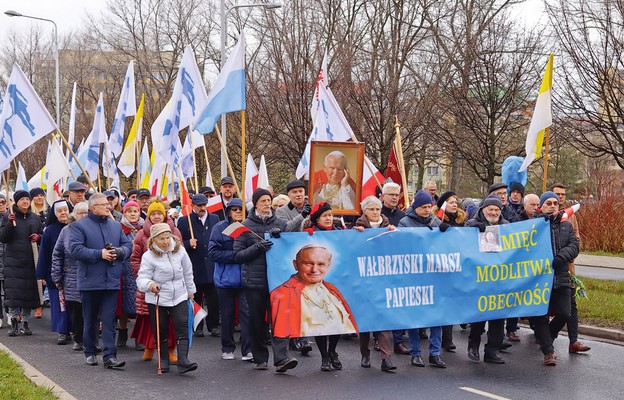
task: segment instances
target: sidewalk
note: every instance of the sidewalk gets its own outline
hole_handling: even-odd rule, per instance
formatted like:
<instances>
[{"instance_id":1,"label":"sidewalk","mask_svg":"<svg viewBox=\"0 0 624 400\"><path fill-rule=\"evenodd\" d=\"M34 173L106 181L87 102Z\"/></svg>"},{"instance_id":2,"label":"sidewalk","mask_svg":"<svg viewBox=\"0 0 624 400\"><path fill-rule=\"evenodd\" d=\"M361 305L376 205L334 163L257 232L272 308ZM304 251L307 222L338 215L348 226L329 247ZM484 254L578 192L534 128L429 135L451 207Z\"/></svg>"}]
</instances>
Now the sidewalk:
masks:
<instances>
[{"instance_id":1,"label":"sidewalk","mask_svg":"<svg viewBox=\"0 0 624 400\"><path fill-rule=\"evenodd\" d=\"M599 256L584 254L580 254L575 260L575 265L582 266L593 267L608 268L615 269L624 270L624 258L618 257L603 256Z\"/></svg>"}]
</instances>

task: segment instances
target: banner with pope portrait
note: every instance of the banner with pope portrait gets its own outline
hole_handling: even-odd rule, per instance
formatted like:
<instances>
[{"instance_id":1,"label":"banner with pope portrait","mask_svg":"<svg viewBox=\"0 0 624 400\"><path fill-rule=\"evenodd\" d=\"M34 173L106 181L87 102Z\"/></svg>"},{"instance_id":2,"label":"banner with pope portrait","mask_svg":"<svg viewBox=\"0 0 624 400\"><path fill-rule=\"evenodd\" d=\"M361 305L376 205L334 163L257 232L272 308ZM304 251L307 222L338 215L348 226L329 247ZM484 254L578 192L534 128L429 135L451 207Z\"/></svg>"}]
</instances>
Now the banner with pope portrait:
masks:
<instances>
[{"instance_id":1,"label":"banner with pope portrait","mask_svg":"<svg viewBox=\"0 0 624 400\"><path fill-rule=\"evenodd\" d=\"M270 239L274 244L267 254L269 288L271 292L272 318L274 334L278 337L296 337L441 326L503 318L542 315L547 313L553 277L551 264L552 256L549 223L542 218L500 226L498 231L486 237L475 228L453 227L442 233L438 228L399 228L393 232L383 229L368 229L363 232L354 230L305 233L282 233L280 238ZM483 246L486 239L497 241L494 245Z\"/></svg>"}]
</instances>

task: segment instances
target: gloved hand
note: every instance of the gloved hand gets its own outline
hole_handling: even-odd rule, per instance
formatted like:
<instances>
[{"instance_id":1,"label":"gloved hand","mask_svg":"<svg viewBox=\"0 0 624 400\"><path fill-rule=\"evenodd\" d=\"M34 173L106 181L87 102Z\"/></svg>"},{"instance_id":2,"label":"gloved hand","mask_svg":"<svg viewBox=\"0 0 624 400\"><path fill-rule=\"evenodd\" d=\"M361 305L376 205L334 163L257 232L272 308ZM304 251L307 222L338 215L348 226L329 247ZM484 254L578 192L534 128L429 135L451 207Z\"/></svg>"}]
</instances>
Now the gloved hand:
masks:
<instances>
[{"instance_id":1,"label":"gloved hand","mask_svg":"<svg viewBox=\"0 0 624 400\"><path fill-rule=\"evenodd\" d=\"M265 252L269 250L272 247L273 243L267 240L265 240L263 239L255 245L257 250L264 253Z\"/></svg>"},{"instance_id":2,"label":"gloved hand","mask_svg":"<svg viewBox=\"0 0 624 400\"><path fill-rule=\"evenodd\" d=\"M553 269L555 269L557 270L562 268L565 267L565 263L564 259L561 256L557 255L559 256L555 256L552 263Z\"/></svg>"},{"instance_id":3,"label":"gloved hand","mask_svg":"<svg viewBox=\"0 0 624 400\"><path fill-rule=\"evenodd\" d=\"M449 224L445 223L441 223L439 227L439 228L441 232L445 232L450 226Z\"/></svg>"},{"instance_id":4,"label":"gloved hand","mask_svg":"<svg viewBox=\"0 0 624 400\"><path fill-rule=\"evenodd\" d=\"M281 229L279 228L273 228L269 230L270 237L275 238L280 238L281 236Z\"/></svg>"},{"instance_id":5,"label":"gloved hand","mask_svg":"<svg viewBox=\"0 0 624 400\"><path fill-rule=\"evenodd\" d=\"M14 226L15 224L16 218L16 214L14 213L10 213L8 217L8 219L9 225Z\"/></svg>"},{"instance_id":6,"label":"gloved hand","mask_svg":"<svg viewBox=\"0 0 624 400\"><path fill-rule=\"evenodd\" d=\"M306 202L303 207L301 213L302 217L305 218L310 214L311 210L311 206L310 204Z\"/></svg>"},{"instance_id":7,"label":"gloved hand","mask_svg":"<svg viewBox=\"0 0 624 400\"><path fill-rule=\"evenodd\" d=\"M486 227L485 223L481 222L477 222L475 226L478 227L480 233L481 231L481 233L485 232L486 228Z\"/></svg>"},{"instance_id":8,"label":"gloved hand","mask_svg":"<svg viewBox=\"0 0 624 400\"><path fill-rule=\"evenodd\" d=\"M123 248L117 247L113 249L115 252L115 259L123 260L125 255L124 252Z\"/></svg>"},{"instance_id":9,"label":"gloved hand","mask_svg":"<svg viewBox=\"0 0 624 400\"><path fill-rule=\"evenodd\" d=\"M32 242L39 242L41 238L42 237L38 234L34 233L29 236L29 240Z\"/></svg>"}]
</instances>

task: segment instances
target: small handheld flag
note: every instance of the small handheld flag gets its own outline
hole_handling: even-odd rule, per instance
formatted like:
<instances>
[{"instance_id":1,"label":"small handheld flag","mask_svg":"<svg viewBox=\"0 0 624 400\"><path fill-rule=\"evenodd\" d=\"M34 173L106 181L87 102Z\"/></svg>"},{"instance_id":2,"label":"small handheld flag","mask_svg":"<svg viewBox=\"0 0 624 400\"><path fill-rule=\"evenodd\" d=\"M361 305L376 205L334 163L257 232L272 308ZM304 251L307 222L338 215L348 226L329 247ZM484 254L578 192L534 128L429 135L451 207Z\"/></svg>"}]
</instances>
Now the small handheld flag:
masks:
<instances>
[{"instance_id":1,"label":"small handheld flag","mask_svg":"<svg viewBox=\"0 0 624 400\"><path fill-rule=\"evenodd\" d=\"M447 202L445 201L440 208L436 214L436 217L442 221L444 221L444 217L447 204Z\"/></svg>"},{"instance_id":2,"label":"small handheld flag","mask_svg":"<svg viewBox=\"0 0 624 400\"><path fill-rule=\"evenodd\" d=\"M231 224L222 232L225 235L230 237L234 239L238 237L242 234L246 232L251 232L251 230L239 222L235 222Z\"/></svg>"},{"instance_id":3,"label":"small handheld flag","mask_svg":"<svg viewBox=\"0 0 624 400\"><path fill-rule=\"evenodd\" d=\"M208 202L206 206L209 213L215 213L218 211L224 209L222 199L220 195L214 197L208 198Z\"/></svg>"},{"instance_id":4,"label":"small handheld flag","mask_svg":"<svg viewBox=\"0 0 624 400\"><path fill-rule=\"evenodd\" d=\"M562 213L563 214L561 220L561 222L568 220L572 215L580 209L580 204L576 204L572 206L565 209Z\"/></svg>"}]
</instances>

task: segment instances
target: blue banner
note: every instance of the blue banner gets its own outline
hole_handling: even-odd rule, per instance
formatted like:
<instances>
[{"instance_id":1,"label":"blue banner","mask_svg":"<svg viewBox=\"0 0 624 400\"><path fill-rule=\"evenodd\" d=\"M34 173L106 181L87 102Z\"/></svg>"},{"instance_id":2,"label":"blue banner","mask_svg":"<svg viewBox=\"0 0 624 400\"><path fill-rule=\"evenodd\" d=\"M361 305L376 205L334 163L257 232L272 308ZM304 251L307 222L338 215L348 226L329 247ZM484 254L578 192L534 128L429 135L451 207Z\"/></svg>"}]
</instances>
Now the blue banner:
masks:
<instances>
[{"instance_id":1,"label":"blue banner","mask_svg":"<svg viewBox=\"0 0 624 400\"><path fill-rule=\"evenodd\" d=\"M366 229L363 233L355 230L306 233L283 233L267 254L268 272L275 336L282 337L311 336L322 334L377 331L448 325L511 317L542 315L547 313L553 277L551 265L552 255L549 222L540 218L501 226L481 233L475 228L450 228L445 232L423 228L401 228L391 232L386 229Z\"/></svg>"}]
</instances>

